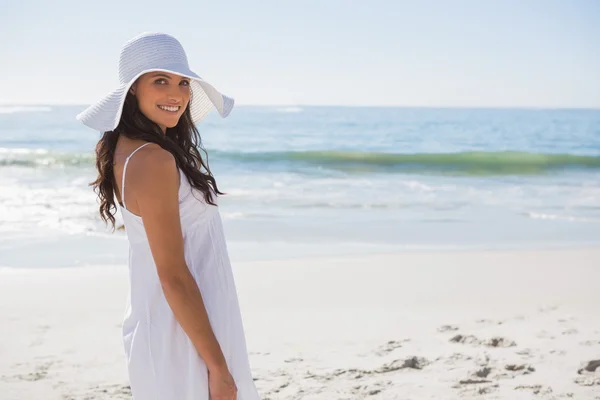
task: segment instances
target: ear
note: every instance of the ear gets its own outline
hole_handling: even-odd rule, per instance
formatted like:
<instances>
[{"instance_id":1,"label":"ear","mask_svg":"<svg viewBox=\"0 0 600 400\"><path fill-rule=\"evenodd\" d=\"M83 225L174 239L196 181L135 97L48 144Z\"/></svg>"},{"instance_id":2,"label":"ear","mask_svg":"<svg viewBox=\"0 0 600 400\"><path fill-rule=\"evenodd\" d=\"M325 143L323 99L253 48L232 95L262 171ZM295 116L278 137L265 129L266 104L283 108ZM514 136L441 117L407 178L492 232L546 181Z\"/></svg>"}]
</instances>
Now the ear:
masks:
<instances>
[{"instance_id":1,"label":"ear","mask_svg":"<svg viewBox=\"0 0 600 400\"><path fill-rule=\"evenodd\" d=\"M135 82L129 89L129 92L133 95L135 95L136 90L136 86L137 86Z\"/></svg>"}]
</instances>

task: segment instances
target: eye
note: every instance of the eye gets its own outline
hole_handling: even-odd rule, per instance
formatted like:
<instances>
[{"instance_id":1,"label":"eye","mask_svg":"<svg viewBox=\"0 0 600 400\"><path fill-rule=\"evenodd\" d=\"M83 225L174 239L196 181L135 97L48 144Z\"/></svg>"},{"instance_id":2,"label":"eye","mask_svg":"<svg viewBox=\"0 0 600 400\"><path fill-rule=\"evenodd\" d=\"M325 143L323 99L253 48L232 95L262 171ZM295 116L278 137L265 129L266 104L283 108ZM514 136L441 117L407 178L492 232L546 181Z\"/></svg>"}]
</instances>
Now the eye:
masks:
<instances>
[{"instance_id":1,"label":"eye","mask_svg":"<svg viewBox=\"0 0 600 400\"><path fill-rule=\"evenodd\" d=\"M190 85L190 81L186 80L184 80L179 83L185 85L183 86L188 86Z\"/></svg>"},{"instance_id":2,"label":"eye","mask_svg":"<svg viewBox=\"0 0 600 400\"><path fill-rule=\"evenodd\" d=\"M157 84L161 84L166 83L166 80L162 78L158 79L154 82Z\"/></svg>"}]
</instances>

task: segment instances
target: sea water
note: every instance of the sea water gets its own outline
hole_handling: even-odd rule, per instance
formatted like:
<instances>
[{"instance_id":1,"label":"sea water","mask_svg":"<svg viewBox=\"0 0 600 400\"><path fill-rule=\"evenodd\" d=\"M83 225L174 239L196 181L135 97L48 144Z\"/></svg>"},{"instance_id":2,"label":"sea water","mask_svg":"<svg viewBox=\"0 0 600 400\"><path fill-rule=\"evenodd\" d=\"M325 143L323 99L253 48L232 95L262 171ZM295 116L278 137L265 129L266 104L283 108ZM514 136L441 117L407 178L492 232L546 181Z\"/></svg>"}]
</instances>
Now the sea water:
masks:
<instances>
[{"instance_id":1,"label":"sea water","mask_svg":"<svg viewBox=\"0 0 600 400\"><path fill-rule=\"evenodd\" d=\"M220 198L220 208L231 254L234 261L373 252L423 251L505 248L536 248L595 245L600 243L600 110L379 108L375 107L237 106L229 117L223 120L214 111L198 126L208 157L208 163L221 191L228 193ZM128 242L122 229L114 232L99 219L97 198L89 184L96 178L94 148L100 136L74 119L85 106L1 106L0 111L0 267L44 267L126 263ZM121 214L116 213L117 225L122 224Z\"/></svg>"}]
</instances>

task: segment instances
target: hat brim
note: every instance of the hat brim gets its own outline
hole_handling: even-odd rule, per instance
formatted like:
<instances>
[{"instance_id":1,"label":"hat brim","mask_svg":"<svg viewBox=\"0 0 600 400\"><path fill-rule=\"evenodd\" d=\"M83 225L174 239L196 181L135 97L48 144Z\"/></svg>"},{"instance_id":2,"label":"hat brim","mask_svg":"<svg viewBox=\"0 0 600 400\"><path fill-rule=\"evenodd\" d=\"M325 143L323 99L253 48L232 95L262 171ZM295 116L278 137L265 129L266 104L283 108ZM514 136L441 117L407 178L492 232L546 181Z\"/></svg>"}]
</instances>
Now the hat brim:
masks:
<instances>
[{"instance_id":1,"label":"hat brim","mask_svg":"<svg viewBox=\"0 0 600 400\"><path fill-rule=\"evenodd\" d=\"M132 84L143 74L157 71L171 73L189 78L192 93L189 106L193 123L197 124L205 118L213 108L217 109L221 117L226 118L233 109L234 99L224 95L194 72L182 65L175 65L161 68L155 68L142 71L129 82L121 86L76 116L76 119L92 129L102 132L114 130L119 124L126 95Z\"/></svg>"}]
</instances>

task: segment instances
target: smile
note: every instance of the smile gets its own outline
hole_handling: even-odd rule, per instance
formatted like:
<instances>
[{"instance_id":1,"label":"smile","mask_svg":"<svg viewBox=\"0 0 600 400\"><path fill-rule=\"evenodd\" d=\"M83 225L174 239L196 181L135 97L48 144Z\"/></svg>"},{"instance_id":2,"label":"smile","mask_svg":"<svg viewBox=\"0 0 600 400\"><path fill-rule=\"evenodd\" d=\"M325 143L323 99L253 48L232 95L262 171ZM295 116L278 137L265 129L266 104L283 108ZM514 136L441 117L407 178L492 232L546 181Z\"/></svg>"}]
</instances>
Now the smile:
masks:
<instances>
[{"instance_id":1,"label":"smile","mask_svg":"<svg viewBox=\"0 0 600 400\"><path fill-rule=\"evenodd\" d=\"M158 109L159 108L165 111L170 112L175 112L179 111L180 107L181 106L166 106L158 105Z\"/></svg>"}]
</instances>

